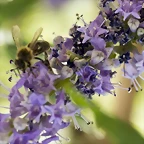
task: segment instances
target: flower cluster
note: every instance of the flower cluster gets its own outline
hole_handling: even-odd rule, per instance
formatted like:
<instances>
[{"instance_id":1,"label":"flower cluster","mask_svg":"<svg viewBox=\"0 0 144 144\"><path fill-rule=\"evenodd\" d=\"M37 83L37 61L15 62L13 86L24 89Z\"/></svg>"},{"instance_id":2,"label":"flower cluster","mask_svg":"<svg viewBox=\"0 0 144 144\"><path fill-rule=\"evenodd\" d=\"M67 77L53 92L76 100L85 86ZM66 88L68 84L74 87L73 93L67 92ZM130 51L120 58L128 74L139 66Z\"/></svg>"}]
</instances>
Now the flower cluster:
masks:
<instances>
[{"instance_id":1,"label":"flower cluster","mask_svg":"<svg viewBox=\"0 0 144 144\"><path fill-rule=\"evenodd\" d=\"M141 47L144 43L144 7L143 9L144 0L102 0L99 6L100 10L99 15L94 20L89 23L85 22L82 15L77 14L77 21L69 31L69 37L65 38L61 36L56 36L53 41L53 46L47 52L48 56L47 60L49 61L51 69L45 65L44 61L37 61L33 66L33 68L27 68L25 73L21 72L20 77L14 86L10 90L1 83L1 85L9 91L8 99L10 103L10 114L0 114L0 143L5 144L9 143L12 144L19 144L17 143L26 144L47 144L53 141L58 141L62 138L68 141L69 139L61 136L58 132L61 129L68 127L72 119L76 129L82 130L81 129L76 119L76 115L80 117L88 124L92 123L81 114L81 108L75 105L70 96L64 90L63 82L66 80L70 81L73 85L86 99L91 100L94 95L107 95L108 93L116 96L115 88L120 88L129 92L130 92L134 85L135 91L142 90L142 88L137 80L138 77L144 80L144 79L141 75L144 70L144 51L141 51L137 46ZM125 78L130 79L131 84L128 88L124 88L120 83L112 83L112 79L117 73L116 68L121 66L123 65L122 73ZM83 26L78 25L79 20L83 22ZM12 81L12 77L8 80Z\"/></svg>"}]
</instances>

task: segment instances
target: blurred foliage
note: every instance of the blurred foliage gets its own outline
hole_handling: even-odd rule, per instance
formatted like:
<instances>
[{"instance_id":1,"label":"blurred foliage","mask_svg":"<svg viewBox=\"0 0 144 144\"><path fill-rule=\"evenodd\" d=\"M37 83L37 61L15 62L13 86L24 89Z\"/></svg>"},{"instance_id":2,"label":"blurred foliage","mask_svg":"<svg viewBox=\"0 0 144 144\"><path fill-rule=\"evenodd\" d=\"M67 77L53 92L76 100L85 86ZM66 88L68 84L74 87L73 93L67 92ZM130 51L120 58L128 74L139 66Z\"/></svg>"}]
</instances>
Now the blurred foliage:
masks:
<instances>
[{"instance_id":1,"label":"blurred foliage","mask_svg":"<svg viewBox=\"0 0 144 144\"><path fill-rule=\"evenodd\" d=\"M93 111L95 118L96 122L98 126L106 131L108 136L110 137L113 144L144 144L144 138L129 124L116 118L111 117L106 114L100 110L100 107L95 102L95 104L92 102L85 99L83 95L75 89L73 84L67 79L62 85L63 88L66 92L73 100L77 105L82 107L84 108L89 107Z\"/></svg>"},{"instance_id":2,"label":"blurred foliage","mask_svg":"<svg viewBox=\"0 0 144 144\"><path fill-rule=\"evenodd\" d=\"M16 17L22 15L24 13L26 12L24 11L29 11L30 9L37 0L14 0L14 1L3 3L0 4L0 22L4 21L2 20L9 21L14 20Z\"/></svg>"}]
</instances>

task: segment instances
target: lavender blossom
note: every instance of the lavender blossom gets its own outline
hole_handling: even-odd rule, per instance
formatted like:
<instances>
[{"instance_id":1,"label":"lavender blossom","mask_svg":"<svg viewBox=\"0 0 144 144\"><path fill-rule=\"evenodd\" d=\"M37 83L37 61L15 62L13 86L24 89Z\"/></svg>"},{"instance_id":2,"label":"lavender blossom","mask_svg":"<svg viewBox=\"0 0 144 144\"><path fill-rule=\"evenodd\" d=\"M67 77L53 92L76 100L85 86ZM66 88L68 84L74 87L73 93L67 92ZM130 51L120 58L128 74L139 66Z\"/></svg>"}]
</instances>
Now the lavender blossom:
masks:
<instances>
[{"instance_id":1,"label":"lavender blossom","mask_svg":"<svg viewBox=\"0 0 144 144\"><path fill-rule=\"evenodd\" d=\"M15 86L18 89L22 87L24 84L24 87L28 88L35 92L40 93L49 93L53 90L55 90L54 83L54 82L59 76L54 74L48 73L48 70L46 66L41 62L38 62L34 64L35 68L33 71L33 73L29 73L31 72L29 71L23 74L22 78L19 80Z\"/></svg>"},{"instance_id":2,"label":"lavender blossom","mask_svg":"<svg viewBox=\"0 0 144 144\"><path fill-rule=\"evenodd\" d=\"M83 41L84 44L87 40L97 37L95 38L100 37L98 36L108 32L106 29L101 28L101 26L102 26L104 22L104 19L100 14L95 20L88 25L89 24L85 24L85 26L80 28L78 28L78 32L79 31L85 34Z\"/></svg>"},{"instance_id":3,"label":"lavender blossom","mask_svg":"<svg viewBox=\"0 0 144 144\"><path fill-rule=\"evenodd\" d=\"M130 2L130 0L126 0L122 1L123 0L118 0L118 1L120 5L121 6L117 9L115 13L121 13L124 18L123 19L124 21L131 15L136 18L139 19L140 19L140 17L138 13L142 7L142 4L140 3L134 2Z\"/></svg>"}]
</instances>

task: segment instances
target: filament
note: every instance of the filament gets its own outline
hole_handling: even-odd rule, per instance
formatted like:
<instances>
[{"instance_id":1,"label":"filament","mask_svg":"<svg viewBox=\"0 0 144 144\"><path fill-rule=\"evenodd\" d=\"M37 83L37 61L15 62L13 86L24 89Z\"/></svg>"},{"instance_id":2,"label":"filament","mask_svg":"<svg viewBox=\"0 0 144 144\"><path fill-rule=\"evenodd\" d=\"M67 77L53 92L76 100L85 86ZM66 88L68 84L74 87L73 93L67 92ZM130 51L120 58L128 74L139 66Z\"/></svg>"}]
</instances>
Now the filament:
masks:
<instances>
[{"instance_id":1,"label":"filament","mask_svg":"<svg viewBox=\"0 0 144 144\"><path fill-rule=\"evenodd\" d=\"M138 88L134 80L132 80L132 84L133 83L136 90L138 93Z\"/></svg>"},{"instance_id":2,"label":"filament","mask_svg":"<svg viewBox=\"0 0 144 144\"><path fill-rule=\"evenodd\" d=\"M8 107L4 106L0 106L0 108L11 109Z\"/></svg>"},{"instance_id":3,"label":"filament","mask_svg":"<svg viewBox=\"0 0 144 144\"><path fill-rule=\"evenodd\" d=\"M139 76L143 81L144 79L140 74Z\"/></svg>"},{"instance_id":4,"label":"filament","mask_svg":"<svg viewBox=\"0 0 144 144\"><path fill-rule=\"evenodd\" d=\"M122 85L119 81L119 83L113 83L113 85L114 87L122 89L128 91L128 93L130 93L132 89L130 87L128 88L122 87Z\"/></svg>"},{"instance_id":5,"label":"filament","mask_svg":"<svg viewBox=\"0 0 144 144\"><path fill-rule=\"evenodd\" d=\"M9 97L5 94L0 94L0 97L7 98Z\"/></svg>"},{"instance_id":6,"label":"filament","mask_svg":"<svg viewBox=\"0 0 144 144\"><path fill-rule=\"evenodd\" d=\"M94 122L89 121L84 115L80 114L81 117L87 124L88 125Z\"/></svg>"},{"instance_id":7,"label":"filament","mask_svg":"<svg viewBox=\"0 0 144 144\"><path fill-rule=\"evenodd\" d=\"M75 117L76 116L72 116L72 117L74 123L75 129L82 131L82 130L79 125Z\"/></svg>"},{"instance_id":8,"label":"filament","mask_svg":"<svg viewBox=\"0 0 144 144\"><path fill-rule=\"evenodd\" d=\"M10 88L9 88L6 86L0 81L0 86L1 86L6 90L9 92L10 92Z\"/></svg>"},{"instance_id":9,"label":"filament","mask_svg":"<svg viewBox=\"0 0 144 144\"><path fill-rule=\"evenodd\" d=\"M138 81L135 79L135 81L138 86L141 90L142 92L142 88Z\"/></svg>"},{"instance_id":10,"label":"filament","mask_svg":"<svg viewBox=\"0 0 144 144\"><path fill-rule=\"evenodd\" d=\"M56 134L63 139L68 142L70 141L70 138L66 138L61 135L58 133Z\"/></svg>"}]
</instances>

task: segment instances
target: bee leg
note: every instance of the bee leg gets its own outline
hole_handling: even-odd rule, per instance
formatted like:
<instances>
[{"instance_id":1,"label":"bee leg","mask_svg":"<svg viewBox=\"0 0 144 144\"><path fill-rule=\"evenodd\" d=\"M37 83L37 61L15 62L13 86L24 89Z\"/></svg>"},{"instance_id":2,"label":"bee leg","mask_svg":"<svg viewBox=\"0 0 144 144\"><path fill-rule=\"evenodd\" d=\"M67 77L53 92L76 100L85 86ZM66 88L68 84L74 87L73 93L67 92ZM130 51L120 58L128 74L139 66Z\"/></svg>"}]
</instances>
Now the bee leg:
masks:
<instances>
[{"instance_id":1,"label":"bee leg","mask_svg":"<svg viewBox=\"0 0 144 144\"><path fill-rule=\"evenodd\" d=\"M45 61L48 61L48 56L47 52L44 52L45 57Z\"/></svg>"},{"instance_id":2,"label":"bee leg","mask_svg":"<svg viewBox=\"0 0 144 144\"><path fill-rule=\"evenodd\" d=\"M29 67L31 67L31 63L27 61L27 67L31 68Z\"/></svg>"},{"instance_id":3,"label":"bee leg","mask_svg":"<svg viewBox=\"0 0 144 144\"><path fill-rule=\"evenodd\" d=\"M22 69L22 72L25 73L25 69Z\"/></svg>"},{"instance_id":4,"label":"bee leg","mask_svg":"<svg viewBox=\"0 0 144 144\"><path fill-rule=\"evenodd\" d=\"M19 75L21 78L21 76L20 72L18 68L16 68ZM25 70L24 71L25 73Z\"/></svg>"},{"instance_id":5,"label":"bee leg","mask_svg":"<svg viewBox=\"0 0 144 144\"><path fill-rule=\"evenodd\" d=\"M36 79L36 75L35 75L31 66L31 63L29 62L27 62L27 66L31 69L30 70Z\"/></svg>"},{"instance_id":6,"label":"bee leg","mask_svg":"<svg viewBox=\"0 0 144 144\"><path fill-rule=\"evenodd\" d=\"M43 62L45 66L46 66L51 70L52 70L50 66L50 64L47 58L48 56L46 52L45 53L45 60L42 59L38 57L35 57L35 59L37 59Z\"/></svg>"},{"instance_id":7,"label":"bee leg","mask_svg":"<svg viewBox=\"0 0 144 144\"><path fill-rule=\"evenodd\" d=\"M10 72L14 72L15 76L17 77L18 76L15 70L18 68L14 68L16 69L11 69Z\"/></svg>"},{"instance_id":8,"label":"bee leg","mask_svg":"<svg viewBox=\"0 0 144 144\"><path fill-rule=\"evenodd\" d=\"M44 62L44 60L38 57L34 57L34 58L43 62Z\"/></svg>"},{"instance_id":9,"label":"bee leg","mask_svg":"<svg viewBox=\"0 0 144 144\"><path fill-rule=\"evenodd\" d=\"M49 59L48 61L48 56L47 52L44 52L45 58L45 64L51 72L52 70L52 68L50 66Z\"/></svg>"}]
</instances>

